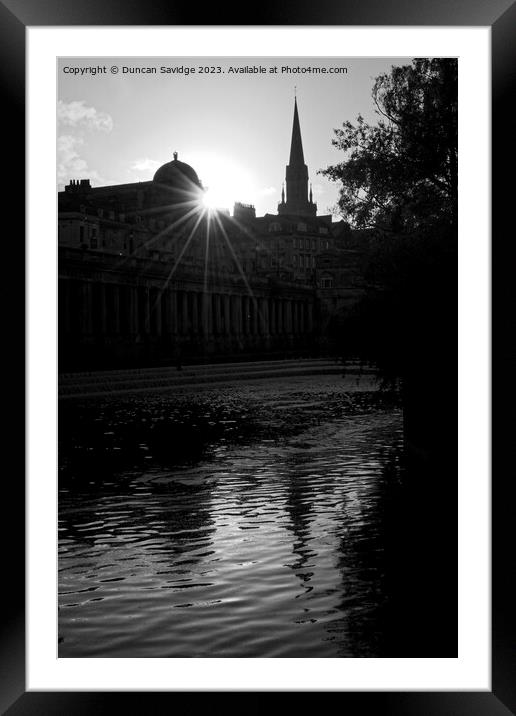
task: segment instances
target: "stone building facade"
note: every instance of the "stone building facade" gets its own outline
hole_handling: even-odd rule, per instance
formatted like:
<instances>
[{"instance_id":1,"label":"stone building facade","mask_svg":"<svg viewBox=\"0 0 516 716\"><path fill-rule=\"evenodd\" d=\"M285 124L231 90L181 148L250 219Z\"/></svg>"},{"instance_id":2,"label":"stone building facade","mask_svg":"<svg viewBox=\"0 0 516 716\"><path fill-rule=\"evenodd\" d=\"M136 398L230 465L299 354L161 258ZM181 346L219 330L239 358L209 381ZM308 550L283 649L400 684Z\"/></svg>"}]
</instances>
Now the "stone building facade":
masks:
<instances>
[{"instance_id":1,"label":"stone building facade","mask_svg":"<svg viewBox=\"0 0 516 716\"><path fill-rule=\"evenodd\" d=\"M71 181L59 195L59 292L59 366L61 371L144 365L169 364L173 361L227 359L315 352L321 340L321 317L325 311L321 260L339 252L339 237L329 216L318 216L308 184L296 101L295 105L290 158L278 213L256 218L254 207L236 203L231 217L225 212L207 210L203 203L204 190L194 169L176 156L157 170L152 181L92 188L88 180Z\"/></svg>"}]
</instances>

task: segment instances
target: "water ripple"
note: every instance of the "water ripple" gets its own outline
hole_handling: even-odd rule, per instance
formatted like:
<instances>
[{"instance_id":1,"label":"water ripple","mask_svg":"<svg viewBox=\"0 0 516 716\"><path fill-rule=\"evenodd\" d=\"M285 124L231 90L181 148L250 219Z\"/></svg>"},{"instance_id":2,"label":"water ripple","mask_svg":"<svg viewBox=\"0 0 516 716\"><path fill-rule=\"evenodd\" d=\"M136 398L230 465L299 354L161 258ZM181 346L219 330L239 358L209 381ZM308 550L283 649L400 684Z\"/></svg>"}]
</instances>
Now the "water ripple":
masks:
<instances>
[{"instance_id":1,"label":"water ripple","mask_svg":"<svg viewBox=\"0 0 516 716\"><path fill-rule=\"evenodd\" d=\"M127 474L117 483L101 484L96 493L86 487L61 489L59 500L59 656L204 657L315 657L374 656L379 636L379 617L384 599L381 501L397 471L392 469L401 438L400 416L394 410L355 425L344 421L322 424L291 440L268 440L238 448L219 444L210 457L195 467ZM79 594L96 592L84 601Z\"/></svg>"}]
</instances>

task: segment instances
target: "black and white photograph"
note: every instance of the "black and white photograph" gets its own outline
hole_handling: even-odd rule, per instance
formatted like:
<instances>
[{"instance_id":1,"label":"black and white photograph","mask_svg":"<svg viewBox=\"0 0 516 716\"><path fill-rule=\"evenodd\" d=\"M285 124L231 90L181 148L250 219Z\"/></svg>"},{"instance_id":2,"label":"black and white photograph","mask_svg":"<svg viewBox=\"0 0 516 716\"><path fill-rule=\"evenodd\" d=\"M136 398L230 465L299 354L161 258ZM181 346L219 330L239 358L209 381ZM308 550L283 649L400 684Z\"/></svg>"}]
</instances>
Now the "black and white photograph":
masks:
<instances>
[{"instance_id":1,"label":"black and white photograph","mask_svg":"<svg viewBox=\"0 0 516 716\"><path fill-rule=\"evenodd\" d=\"M454 57L59 57L57 61L58 365L58 656L65 658L455 658L458 654L457 569L457 294L458 60Z\"/></svg>"}]
</instances>

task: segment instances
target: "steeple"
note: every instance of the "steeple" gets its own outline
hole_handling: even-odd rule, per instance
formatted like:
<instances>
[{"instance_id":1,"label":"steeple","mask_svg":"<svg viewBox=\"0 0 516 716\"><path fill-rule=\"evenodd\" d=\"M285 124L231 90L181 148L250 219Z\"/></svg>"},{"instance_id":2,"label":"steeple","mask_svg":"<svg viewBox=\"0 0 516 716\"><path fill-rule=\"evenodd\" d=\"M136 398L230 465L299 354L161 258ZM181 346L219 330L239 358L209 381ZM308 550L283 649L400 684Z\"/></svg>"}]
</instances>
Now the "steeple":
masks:
<instances>
[{"instance_id":1,"label":"steeple","mask_svg":"<svg viewBox=\"0 0 516 716\"><path fill-rule=\"evenodd\" d=\"M297 100L295 95L289 163L286 168L286 201L284 189L282 189L282 199L278 207L278 214L283 215L316 216L317 207L312 200L312 193L308 198L308 168L304 161L304 157L301 134Z\"/></svg>"},{"instance_id":2,"label":"steeple","mask_svg":"<svg viewBox=\"0 0 516 716\"><path fill-rule=\"evenodd\" d=\"M297 104L297 98L295 98L294 111L294 115L292 133L290 154L289 163L290 166L298 166L296 167L304 166L304 159L301 135L300 127Z\"/></svg>"}]
</instances>

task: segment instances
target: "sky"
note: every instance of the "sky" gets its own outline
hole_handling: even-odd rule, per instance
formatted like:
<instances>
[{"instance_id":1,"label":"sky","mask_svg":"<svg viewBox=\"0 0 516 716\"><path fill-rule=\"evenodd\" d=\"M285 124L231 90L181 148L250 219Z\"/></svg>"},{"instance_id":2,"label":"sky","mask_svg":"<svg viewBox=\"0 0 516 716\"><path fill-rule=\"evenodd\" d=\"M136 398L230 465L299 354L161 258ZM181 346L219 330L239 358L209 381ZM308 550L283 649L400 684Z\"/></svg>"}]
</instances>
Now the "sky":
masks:
<instances>
[{"instance_id":1,"label":"sky","mask_svg":"<svg viewBox=\"0 0 516 716\"><path fill-rule=\"evenodd\" d=\"M348 120L354 122L359 113L372 124L379 120L370 93L378 74L389 73L393 65L410 64L410 58L260 58L154 57L116 58L77 58L60 58L58 62L58 92L57 181L59 190L72 179L90 179L92 186L108 185L151 180L157 168L173 158L173 152L178 152L178 159L192 165L210 195L212 204L232 210L234 201L253 204L257 215L276 213L289 156L295 94L297 99L305 160L320 214L332 213L338 197L338 186L316 172L342 160L343 152L332 146L333 130ZM263 67L266 72L231 72L231 68ZM156 68L156 72L130 73L123 68ZM296 68L324 68L326 73L296 72ZM181 68L196 68L194 73L177 72ZM200 72L200 68L217 68L214 72ZM173 68L175 72L161 72L160 67Z\"/></svg>"}]
</instances>

